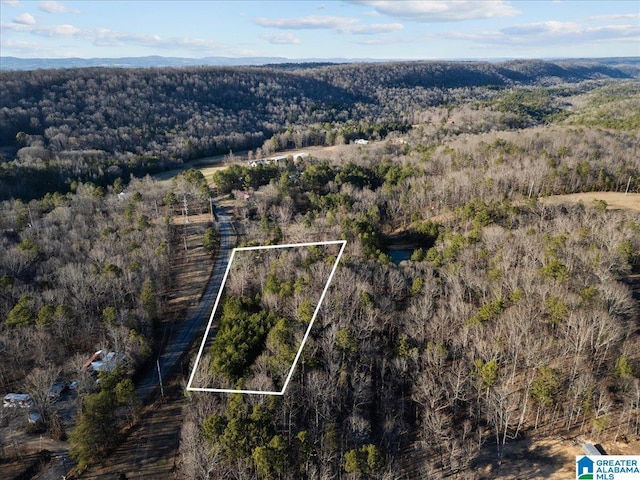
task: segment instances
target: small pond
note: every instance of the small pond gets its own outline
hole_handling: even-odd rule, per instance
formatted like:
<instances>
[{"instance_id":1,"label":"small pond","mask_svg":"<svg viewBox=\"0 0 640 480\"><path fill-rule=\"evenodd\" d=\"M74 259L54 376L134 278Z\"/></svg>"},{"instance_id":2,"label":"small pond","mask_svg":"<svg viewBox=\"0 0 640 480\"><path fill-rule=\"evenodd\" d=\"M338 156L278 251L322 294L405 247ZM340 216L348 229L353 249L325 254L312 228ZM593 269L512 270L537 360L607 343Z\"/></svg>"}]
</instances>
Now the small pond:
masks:
<instances>
[{"instance_id":1,"label":"small pond","mask_svg":"<svg viewBox=\"0 0 640 480\"><path fill-rule=\"evenodd\" d=\"M388 250L388 254L392 260L396 264L400 264L402 261L409 260L415 250L413 249L396 249L392 250Z\"/></svg>"}]
</instances>

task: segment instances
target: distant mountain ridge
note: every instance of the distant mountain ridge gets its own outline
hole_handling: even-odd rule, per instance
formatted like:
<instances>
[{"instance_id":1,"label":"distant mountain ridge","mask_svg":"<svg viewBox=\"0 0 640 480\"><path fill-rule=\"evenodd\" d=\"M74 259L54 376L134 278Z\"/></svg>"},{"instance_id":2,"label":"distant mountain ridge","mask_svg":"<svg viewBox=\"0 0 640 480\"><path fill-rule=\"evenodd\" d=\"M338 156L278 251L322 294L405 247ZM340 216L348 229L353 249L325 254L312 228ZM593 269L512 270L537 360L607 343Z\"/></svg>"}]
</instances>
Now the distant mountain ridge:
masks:
<instances>
[{"instance_id":1,"label":"distant mountain ridge","mask_svg":"<svg viewBox=\"0 0 640 480\"><path fill-rule=\"evenodd\" d=\"M376 61L371 59L364 59L360 60L339 58L331 59L291 59L283 57L215 57L193 58L152 56L138 57L106 58L23 58L4 56L0 58L0 70L26 70L72 68L103 67L148 68L177 67L210 66L259 66L271 64L338 63L349 63L357 61Z\"/></svg>"},{"instance_id":2,"label":"distant mountain ridge","mask_svg":"<svg viewBox=\"0 0 640 480\"><path fill-rule=\"evenodd\" d=\"M155 68L112 66L0 71L0 178L0 197L34 196L65 187L66 178L111 182L118 176L147 173L177 166L186 160L255 149L270 151L304 146L341 144L360 138L383 138L391 131L402 132L431 115L432 108L472 100L494 100L486 109L490 119L486 128L512 129L538 124L563 109L561 102L547 95L544 87L563 85L569 91L584 91L619 82L623 88L637 89L640 81L640 58L614 58L597 60L583 59L548 61L541 60L477 61L405 61L334 63L328 61L271 63L249 66L234 65L161 67L152 61ZM518 109L520 100L528 102L526 108Z\"/></svg>"},{"instance_id":3,"label":"distant mountain ridge","mask_svg":"<svg viewBox=\"0 0 640 480\"><path fill-rule=\"evenodd\" d=\"M206 66L263 66L268 65L294 68L306 64L320 65L358 63L409 62L420 62L429 60L404 60L360 58L317 58L295 59L283 57L221 57L217 56L198 58L170 57L156 56L110 58L22 58L8 56L0 56L0 70L25 70L104 67L142 68L183 67ZM576 63L588 65L599 64L618 67L623 71L635 77L640 77L640 57L609 57L600 58L545 59L549 62ZM475 62L490 62L494 63L511 61L508 59L488 59L469 60L431 60L435 62L464 61ZM512 60L526 62L539 60Z\"/></svg>"}]
</instances>

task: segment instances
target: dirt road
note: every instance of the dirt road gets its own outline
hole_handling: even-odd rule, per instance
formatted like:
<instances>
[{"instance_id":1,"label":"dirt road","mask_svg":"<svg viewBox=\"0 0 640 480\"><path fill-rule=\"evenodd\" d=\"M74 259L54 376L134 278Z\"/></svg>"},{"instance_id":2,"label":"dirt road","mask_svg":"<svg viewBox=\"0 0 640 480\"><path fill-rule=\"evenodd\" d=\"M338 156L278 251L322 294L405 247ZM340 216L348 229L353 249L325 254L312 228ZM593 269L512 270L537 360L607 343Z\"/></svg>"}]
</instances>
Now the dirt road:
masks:
<instances>
[{"instance_id":1,"label":"dirt road","mask_svg":"<svg viewBox=\"0 0 640 480\"><path fill-rule=\"evenodd\" d=\"M118 474L125 474L127 479L168 479L177 478L178 449L185 401L182 392L182 386L176 381L168 385L165 391L165 397L151 405L147 408L137 426L120 446L100 463L94 465L77 478L85 480L112 480L118 478Z\"/></svg>"},{"instance_id":2,"label":"dirt road","mask_svg":"<svg viewBox=\"0 0 640 480\"><path fill-rule=\"evenodd\" d=\"M222 282L235 237L231 223L231 216L225 209L218 207L216 211L221 240L220 248L214 271L197 308L185 322L167 335L169 339L156 365L151 365L136 387L137 396L144 404L160 395L159 380L157 365L159 365L163 380L164 396L146 407L137 426L128 436L125 442L99 464L92 467L77 478L89 480L100 479L111 480L121 473L125 474L127 479L166 479L175 478L180 432L185 404L182 381L189 373L186 369L189 363L186 356L194 343L201 339L212 311L214 302Z\"/></svg>"},{"instance_id":3,"label":"dirt road","mask_svg":"<svg viewBox=\"0 0 640 480\"><path fill-rule=\"evenodd\" d=\"M146 402L160 385L159 372L164 379L168 378L182 357L189 349L198 335L203 335L214 305L215 299L220 288L229 259L232 243L232 229L230 213L220 207L216 207L220 237L220 247L214 271L208 283L207 288L201 298L196 312L191 315L187 321L182 323L177 331L169 333L167 342L155 368L152 366L137 384L136 391L138 397L142 402Z\"/></svg>"}]
</instances>

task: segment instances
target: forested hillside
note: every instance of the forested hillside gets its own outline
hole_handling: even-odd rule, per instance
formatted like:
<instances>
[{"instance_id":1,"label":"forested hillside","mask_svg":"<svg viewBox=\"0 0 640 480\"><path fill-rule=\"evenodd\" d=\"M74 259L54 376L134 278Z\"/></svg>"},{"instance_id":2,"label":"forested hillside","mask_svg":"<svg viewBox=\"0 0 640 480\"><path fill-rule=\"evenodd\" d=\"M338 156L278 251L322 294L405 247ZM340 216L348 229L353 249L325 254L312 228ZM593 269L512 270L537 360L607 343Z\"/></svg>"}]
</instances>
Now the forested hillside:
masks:
<instances>
[{"instance_id":1,"label":"forested hillside","mask_svg":"<svg viewBox=\"0 0 640 480\"><path fill-rule=\"evenodd\" d=\"M545 86L588 80L632 78L632 72L612 65L574 62L513 61L503 63L463 62L432 62L361 64L289 68L281 67L246 67L139 69L96 68L15 72L0 72L0 143L1 161L0 198L16 197L31 198L66 187L70 178L107 184L120 176L160 170L189 159L261 147L266 152L294 146L342 144L359 137L382 138L391 130L406 129L422 120L425 110L435 105L451 105L470 99L492 99L498 90L508 87ZM272 134L281 134L271 141Z\"/></svg>"},{"instance_id":2,"label":"forested hillside","mask_svg":"<svg viewBox=\"0 0 640 480\"><path fill-rule=\"evenodd\" d=\"M234 212L234 229L242 246L347 240L344 253L290 383L282 398L185 392L186 406L180 436L176 470L183 478L302 479L524 478L505 471L520 462L536 462L560 473L563 461L533 446L549 438L602 443L612 454L640 445L640 331L637 283L640 270L640 84L630 69L610 64L519 61L496 64L458 62L141 70L127 69L58 70L2 73L0 208L0 388L32 394L49 435L65 437L47 389L58 379L78 379L77 421L70 433L71 452L83 467L105 457L137 415L132 378L180 318L167 318L166 293L176 281L170 273L192 212L208 212L211 187L221 196L215 200ZM204 355L200 384L278 388L313 308L307 288L321 286L336 251L310 252L262 263L257 254L236 265L219 317L219 332ZM209 186L200 171L188 170L165 183L140 174L228 150L251 149L217 167ZM124 354L122 368L96 382L83 366L97 348ZM619 193L627 207L613 209L602 200L570 204L555 196L581 192ZM246 161L296 146L322 146L303 156L252 168ZM218 237L211 227L202 238L202 247L215 254ZM511 445L532 445L522 456L511 454ZM395 249L407 250L406 261L392 260ZM12 428L0 416L0 429ZM131 479L143 474L132 466Z\"/></svg>"},{"instance_id":3,"label":"forested hillside","mask_svg":"<svg viewBox=\"0 0 640 480\"><path fill-rule=\"evenodd\" d=\"M608 210L606 202L551 207L541 200L548 195L595 190L638 192L639 180L637 109L622 117L615 113L636 103L637 85L605 87L591 94L563 95L564 113L553 117L555 123L511 131L470 134L478 125L461 104L444 113L436 107L429 112L437 121L416 125L410 132L367 147L345 146L326 157L285 166L262 181L233 185L233 178L245 178L250 169L228 169L214 174L216 185L226 185L236 199L243 234L249 242L272 243L343 238L349 242L341 265L287 393L279 400L248 396L194 395L182 433L183 473L190 478L282 478L495 478L520 461L523 473L531 471L533 461L547 465L545 473L564 467L550 456L533 452L521 458L507 454L510 445L523 439L566 438L599 442L612 450L639 440L640 420L638 305L626 280L640 268L640 212ZM527 111L531 97L510 92L492 99ZM388 256L396 241L412 248L411 259L398 265ZM593 110L602 111L599 122L616 128L594 127L590 120ZM286 278L305 275L304 270L291 266ZM224 346L211 351L212 363ZM612 93L620 89L632 94L624 97ZM236 336L230 349L244 341ZM600 98L611 98L607 109ZM265 273L258 282L270 282ZM213 366L209 381L217 377ZM551 92L548 101L559 101Z\"/></svg>"}]
</instances>

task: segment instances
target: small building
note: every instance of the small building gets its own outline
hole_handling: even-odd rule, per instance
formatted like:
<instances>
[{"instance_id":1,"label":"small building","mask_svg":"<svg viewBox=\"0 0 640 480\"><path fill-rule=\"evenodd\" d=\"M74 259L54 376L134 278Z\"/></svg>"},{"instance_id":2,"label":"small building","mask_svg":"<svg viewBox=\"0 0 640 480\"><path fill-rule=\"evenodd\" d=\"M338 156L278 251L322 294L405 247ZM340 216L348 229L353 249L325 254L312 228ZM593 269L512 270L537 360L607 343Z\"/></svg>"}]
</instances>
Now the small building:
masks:
<instances>
[{"instance_id":1,"label":"small building","mask_svg":"<svg viewBox=\"0 0 640 480\"><path fill-rule=\"evenodd\" d=\"M369 141L365 139L357 139L353 142L357 145L365 145L369 143Z\"/></svg>"},{"instance_id":2,"label":"small building","mask_svg":"<svg viewBox=\"0 0 640 480\"><path fill-rule=\"evenodd\" d=\"M4 396L3 401L3 407L8 408L31 408L33 405L33 401L29 394L8 393Z\"/></svg>"},{"instance_id":3,"label":"small building","mask_svg":"<svg viewBox=\"0 0 640 480\"><path fill-rule=\"evenodd\" d=\"M251 168L255 168L259 166L260 165L267 165L270 163L270 159L260 158L262 159L257 159L250 162L249 161L249 165Z\"/></svg>"},{"instance_id":4,"label":"small building","mask_svg":"<svg viewBox=\"0 0 640 480\"><path fill-rule=\"evenodd\" d=\"M591 455L598 456L602 455L601 451L594 445L589 443L583 443L582 445L582 449L586 456L587 455Z\"/></svg>"},{"instance_id":5,"label":"small building","mask_svg":"<svg viewBox=\"0 0 640 480\"><path fill-rule=\"evenodd\" d=\"M104 352L103 350L99 350L92 355L83 366L82 370L89 370L96 373L104 371L109 372L113 370L123 359L123 355L115 352Z\"/></svg>"},{"instance_id":6,"label":"small building","mask_svg":"<svg viewBox=\"0 0 640 480\"><path fill-rule=\"evenodd\" d=\"M67 389L68 387L68 383L66 382L55 382L51 387L48 393L49 397L50 398L55 400L55 399L59 398L63 391Z\"/></svg>"},{"instance_id":7,"label":"small building","mask_svg":"<svg viewBox=\"0 0 640 480\"><path fill-rule=\"evenodd\" d=\"M28 417L28 421L29 423L34 425L38 425L42 423L42 417L40 413L36 411L33 411L29 413Z\"/></svg>"}]
</instances>

